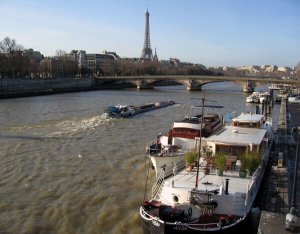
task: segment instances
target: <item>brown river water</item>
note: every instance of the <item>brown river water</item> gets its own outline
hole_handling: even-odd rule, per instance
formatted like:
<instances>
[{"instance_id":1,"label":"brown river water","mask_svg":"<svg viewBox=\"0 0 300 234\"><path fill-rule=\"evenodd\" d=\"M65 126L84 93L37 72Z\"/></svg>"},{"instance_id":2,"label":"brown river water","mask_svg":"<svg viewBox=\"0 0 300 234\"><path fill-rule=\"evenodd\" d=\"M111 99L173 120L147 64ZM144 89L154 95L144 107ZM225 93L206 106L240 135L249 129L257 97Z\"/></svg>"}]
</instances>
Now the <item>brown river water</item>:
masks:
<instances>
[{"instance_id":1,"label":"brown river water","mask_svg":"<svg viewBox=\"0 0 300 234\"><path fill-rule=\"evenodd\" d=\"M218 105L224 105L221 113L255 110L255 105L245 103L246 96L239 85L227 83L205 85L203 91L191 92L185 91L183 86L160 87L153 90L138 91L134 89L124 90L113 90L73 93L13 99L0 99L0 234L21 233L57 233L61 234L86 233L142 233L139 215L139 207L143 200L146 176L145 169L145 145L159 133L168 131L174 120L180 119L188 114L191 102L190 98L202 98L204 94L206 99L216 100ZM129 104L138 105L161 100L174 100L176 105L145 113L126 119L104 119L101 115L105 106L115 104ZM153 171L150 175L150 185L154 178ZM260 87L256 90L267 90L267 87ZM274 113L278 112L276 105Z\"/></svg>"}]
</instances>

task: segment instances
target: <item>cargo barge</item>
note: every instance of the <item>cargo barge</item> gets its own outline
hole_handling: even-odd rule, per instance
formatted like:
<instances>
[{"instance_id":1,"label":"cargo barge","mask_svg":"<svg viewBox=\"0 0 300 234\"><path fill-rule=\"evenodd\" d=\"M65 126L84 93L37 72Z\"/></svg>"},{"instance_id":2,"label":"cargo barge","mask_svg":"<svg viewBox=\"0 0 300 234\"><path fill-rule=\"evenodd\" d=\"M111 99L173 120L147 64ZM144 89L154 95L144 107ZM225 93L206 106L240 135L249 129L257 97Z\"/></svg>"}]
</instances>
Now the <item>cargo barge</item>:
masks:
<instances>
[{"instance_id":1,"label":"cargo barge","mask_svg":"<svg viewBox=\"0 0 300 234\"><path fill-rule=\"evenodd\" d=\"M126 118L142 113L158 109L169 106L173 105L176 103L173 101L158 101L160 102L155 102L139 106L127 105L118 105L110 106L106 107L104 111L103 116L109 118Z\"/></svg>"}]
</instances>

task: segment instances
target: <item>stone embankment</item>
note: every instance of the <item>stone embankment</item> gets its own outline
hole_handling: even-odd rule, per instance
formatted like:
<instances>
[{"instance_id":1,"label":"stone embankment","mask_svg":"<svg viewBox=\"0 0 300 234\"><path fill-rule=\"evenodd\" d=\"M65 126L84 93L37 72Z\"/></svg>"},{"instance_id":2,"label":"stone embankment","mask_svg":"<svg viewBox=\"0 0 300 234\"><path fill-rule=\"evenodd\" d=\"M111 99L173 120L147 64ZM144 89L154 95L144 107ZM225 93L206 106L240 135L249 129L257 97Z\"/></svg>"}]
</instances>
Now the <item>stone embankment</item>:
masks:
<instances>
[{"instance_id":1,"label":"stone embankment","mask_svg":"<svg viewBox=\"0 0 300 234\"><path fill-rule=\"evenodd\" d=\"M0 79L0 98L9 98L29 96L42 95L71 92L86 91L96 90L103 89L111 89L131 87L127 84L110 85L112 84L100 82L102 80L91 78L53 78L39 79L17 78L11 79Z\"/></svg>"},{"instance_id":2,"label":"stone embankment","mask_svg":"<svg viewBox=\"0 0 300 234\"><path fill-rule=\"evenodd\" d=\"M94 82L93 80L88 78L86 79L61 78L51 79L29 79L15 78L13 79L0 79L0 98L18 97L39 95L56 93L63 92L80 91L89 89L93 86Z\"/></svg>"},{"instance_id":3,"label":"stone embankment","mask_svg":"<svg viewBox=\"0 0 300 234\"><path fill-rule=\"evenodd\" d=\"M262 211L260 222L260 228L259 233L269 234L278 234L291 233L290 231L285 230L285 218L292 205L293 184L294 178L296 153L298 136L292 135L291 130L293 126L300 126L300 105L288 105L286 100L281 103L279 120L276 135L275 145L271 155L270 168L268 172L265 184L263 188L263 193L261 197L260 204ZM295 206L299 211L300 199L300 180L298 180L298 174L296 171L296 181L298 185L296 188L296 201ZM300 233L300 219L299 217L295 229L293 233Z\"/></svg>"}]
</instances>

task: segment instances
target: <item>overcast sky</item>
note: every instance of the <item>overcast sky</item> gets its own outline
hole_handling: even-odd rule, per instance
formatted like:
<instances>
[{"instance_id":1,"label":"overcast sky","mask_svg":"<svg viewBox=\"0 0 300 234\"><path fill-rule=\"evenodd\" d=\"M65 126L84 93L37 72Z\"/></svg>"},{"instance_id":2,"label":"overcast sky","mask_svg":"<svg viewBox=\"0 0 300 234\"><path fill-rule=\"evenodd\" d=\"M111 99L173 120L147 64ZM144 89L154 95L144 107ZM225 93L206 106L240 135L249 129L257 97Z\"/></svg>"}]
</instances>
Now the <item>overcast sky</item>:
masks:
<instances>
[{"instance_id":1,"label":"overcast sky","mask_svg":"<svg viewBox=\"0 0 300 234\"><path fill-rule=\"evenodd\" d=\"M206 66L276 65L294 67L300 60L300 0L142 0L4 0L0 0L0 40L7 36L13 38L26 48L32 48L39 51L46 56L54 56L56 50L61 49L67 52L73 49L80 50L85 50L89 53L100 53L105 50L117 52L121 57L140 57L144 41L145 21L145 13L148 8L150 15L150 33L152 49L156 48L159 59L177 58L186 62L200 63Z\"/></svg>"}]
</instances>

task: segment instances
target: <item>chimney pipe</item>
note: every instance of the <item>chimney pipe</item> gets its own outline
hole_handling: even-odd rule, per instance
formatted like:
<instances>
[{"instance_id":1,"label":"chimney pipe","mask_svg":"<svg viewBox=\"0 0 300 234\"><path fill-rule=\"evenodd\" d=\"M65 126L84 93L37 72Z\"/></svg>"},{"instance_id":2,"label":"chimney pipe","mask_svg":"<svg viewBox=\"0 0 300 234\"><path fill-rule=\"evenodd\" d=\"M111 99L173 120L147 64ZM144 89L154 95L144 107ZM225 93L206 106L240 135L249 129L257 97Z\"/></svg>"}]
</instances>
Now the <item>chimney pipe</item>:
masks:
<instances>
[{"instance_id":1,"label":"chimney pipe","mask_svg":"<svg viewBox=\"0 0 300 234\"><path fill-rule=\"evenodd\" d=\"M229 180L231 179L226 178L225 181L226 179L225 190L225 194L228 194Z\"/></svg>"},{"instance_id":2,"label":"chimney pipe","mask_svg":"<svg viewBox=\"0 0 300 234\"><path fill-rule=\"evenodd\" d=\"M259 114L259 106L256 106L256 114Z\"/></svg>"}]
</instances>

